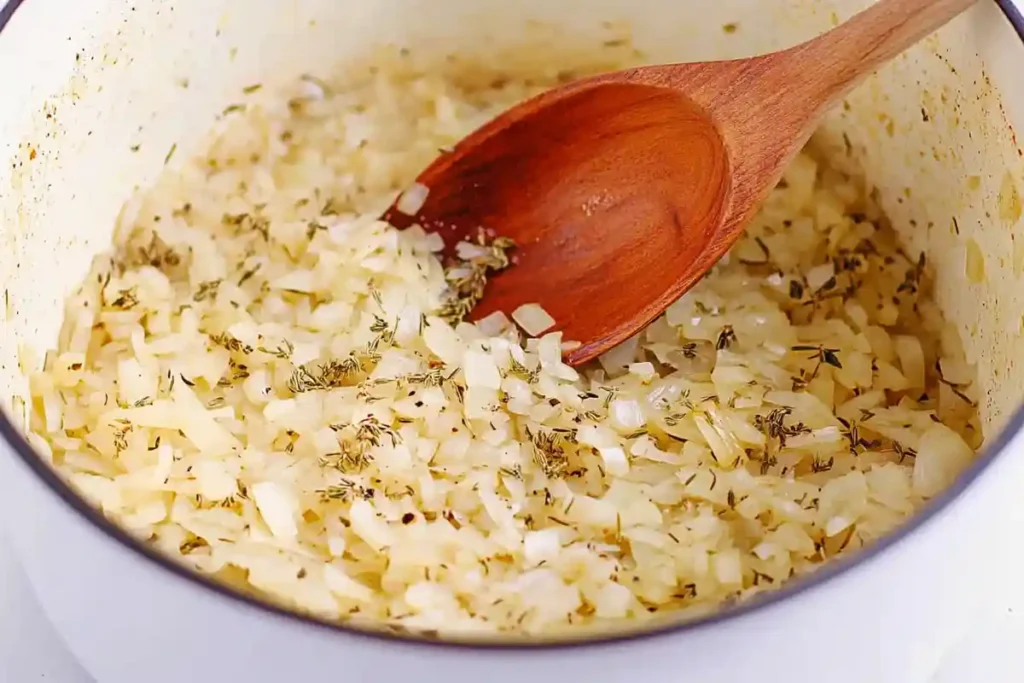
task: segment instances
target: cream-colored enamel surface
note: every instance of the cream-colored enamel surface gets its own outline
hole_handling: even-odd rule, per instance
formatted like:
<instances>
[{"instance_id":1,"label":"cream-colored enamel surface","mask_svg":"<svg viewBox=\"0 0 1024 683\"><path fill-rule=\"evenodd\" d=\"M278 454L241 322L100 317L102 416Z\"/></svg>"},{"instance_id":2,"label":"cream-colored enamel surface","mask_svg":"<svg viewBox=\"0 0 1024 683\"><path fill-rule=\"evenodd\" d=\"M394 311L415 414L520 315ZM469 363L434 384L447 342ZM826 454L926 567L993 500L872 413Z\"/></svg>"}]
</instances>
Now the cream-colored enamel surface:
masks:
<instances>
[{"instance_id":1,"label":"cream-colored enamel surface","mask_svg":"<svg viewBox=\"0 0 1024 683\"><path fill-rule=\"evenodd\" d=\"M546 47L535 51L536 59L551 59L568 45L598 41L628 25L635 43L654 62L744 56L789 45L822 31L866 5L866 1L656 0L526 0L516 3L469 0L380 0L371 3L352 0L211 0L201 3L109 1L99 13L92 3L36 3L26 0L0 38L0 79L6 91L0 106L0 389L4 410L25 387L19 363L35 365L56 339L63 314L62 301L84 275L93 255L108 244L118 211L135 186L152 181L174 146L171 163L193 150L221 110L240 98L243 86L327 70L366 54L374 45L396 41L419 52L481 54L512 46L527 37ZM987 435L1000 427L1018 404L1023 378L1024 297L1018 295L1024 273L1024 223L1021 219L1024 163L1011 123L1024 132L1024 89L1016 88L1024 47L993 3L985 3L894 63L849 98L849 108L830 117L822 141L842 156L849 140L852 167L861 168L874 183L909 250L925 249L938 272L937 295L948 317L958 325L970 360L978 365Z\"/></svg>"}]
</instances>

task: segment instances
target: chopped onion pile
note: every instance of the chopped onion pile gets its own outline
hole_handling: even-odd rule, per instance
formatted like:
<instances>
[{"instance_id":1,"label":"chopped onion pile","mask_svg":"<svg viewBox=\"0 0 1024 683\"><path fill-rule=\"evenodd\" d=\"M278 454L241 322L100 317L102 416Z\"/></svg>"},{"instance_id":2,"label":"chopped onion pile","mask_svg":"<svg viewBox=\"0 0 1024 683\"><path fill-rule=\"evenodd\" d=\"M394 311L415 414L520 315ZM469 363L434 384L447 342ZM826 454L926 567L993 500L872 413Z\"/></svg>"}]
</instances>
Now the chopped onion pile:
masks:
<instances>
[{"instance_id":1,"label":"chopped onion pile","mask_svg":"<svg viewBox=\"0 0 1024 683\"><path fill-rule=\"evenodd\" d=\"M440 633L546 633L648 620L667 613L695 614L775 588L889 532L957 477L981 443L971 379L959 342L930 299L926 263L904 255L861 184L802 153L727 259L645 331L581 370L563 364L562 352L578 343L547 331L556 323L539 305L522 306L508 317L499 313L469 325L452 306L452 288L478 289L473 268L447 273L438 258L443 242L416 226L400 232L377 219L403 186L398 210L415 215L428 195L413 177L436 153L503 109L557 81L556 73L414 71L406 64L365 79L328 84L304 79L282 97L233 109L214 132L204 156L164 175L123 210L115 244L68 303L65 326L42 371L31 376L32 442L78 490L118 524L201 573L320 617ZM484 244L457 247L467 264L498 257Z\"/></svg>"}]
</instances>

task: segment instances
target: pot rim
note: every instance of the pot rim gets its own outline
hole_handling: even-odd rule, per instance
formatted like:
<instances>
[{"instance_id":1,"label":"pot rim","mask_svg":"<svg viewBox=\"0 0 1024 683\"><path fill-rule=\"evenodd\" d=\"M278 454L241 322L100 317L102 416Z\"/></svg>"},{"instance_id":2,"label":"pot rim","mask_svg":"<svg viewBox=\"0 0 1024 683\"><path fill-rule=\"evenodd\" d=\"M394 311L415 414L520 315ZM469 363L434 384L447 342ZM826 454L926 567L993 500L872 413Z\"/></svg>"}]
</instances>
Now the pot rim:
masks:
<instances>
[{"instance_id":1,"label":"pot rim","mask_svg":"<svg viewBox=\"0 0 1024 683\"><path fill-rule=\"evenodd\" d=\"M998 457L1003 456L1013 438L1024 429L1024 409L1024 405L1017 408L1002 430L950 487L931 500L898 529L853 556L832 561L806 578L796 580L777 590L766 592L744 603L719 609L706 616L663 625L655 628L571 639L540 641L484 641L428 638L422 635L365 628L329 621L247 595L188 568L123 530L80 496L48 465L37 455L20 430L16 428L5 411L0 410L0 438L37 477L70 508L106 536L144 559L157 570L210 592L236 606L246 607L281 618L298 627L386 643L433 649L492 651L506 652L594 648L620 644L635 640L653 640L703 630L760 612L814 590L857 567L870 563L932 521L965 492ZM1020 39L1024 44L1024 15L1012 0L994 0ZM27 0L9 0L0 10L0 33L5 29L17 10Z\"/></svg>"}]
</instances>

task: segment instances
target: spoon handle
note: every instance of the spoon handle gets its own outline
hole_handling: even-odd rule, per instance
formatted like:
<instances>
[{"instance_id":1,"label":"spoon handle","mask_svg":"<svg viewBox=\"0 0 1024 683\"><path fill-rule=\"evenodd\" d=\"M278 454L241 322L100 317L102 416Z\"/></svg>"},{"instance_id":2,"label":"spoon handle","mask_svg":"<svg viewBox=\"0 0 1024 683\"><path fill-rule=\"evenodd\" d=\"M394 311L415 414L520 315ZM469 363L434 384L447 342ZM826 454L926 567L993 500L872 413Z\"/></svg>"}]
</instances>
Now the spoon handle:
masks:
<instances>
[{"instance_id":1,"label":"spoon handle","mask_svg":"<svg viewBox=\"0 0 1024 683\"><path fill-rule=\"evenodd\" d=\"M881 0L839 26L816 38L781 53L790 65L799 65L804 72L804 91L820 106L827 106L843 96L864 78L882 65L943 26L977 2L977 0Z\"/></svg>"},{"instance_id":2,"label":"spoon handle","mask_svg":"<svg viewBox=\"0 0 1024 683\"><path fill-rule=\"evenodd\" d=\"M763 119L767 112L773 120L775 137L790 144L791 151L802 145L825 112L879 67L938 29L975 4L979 0L879 0L849 20L824 34L788 49L735 63L747 72L742 80L753 86L736 93L728 102L718 102L711 108L735 123L739 138L765 139Z\"/></svg>"},{"instance_id":3,"label":"spoon handle","mask_svg":"<svg viewBox=\"0 0 1024 683\"><path fill-rule=\"evenodd\" d=\"M729 153L730 179L726 210L730 217L713 236L706 253L722 253L738 231L742 230L757 204L781 176L785 167L817 127L825 113L861 81L882 65L974 5L979 0L879 0L845 23L816 38L788 49L751 58L726 61L668 65L631 70L610 76L614 80L641 83L680 90L713 119Z\"/></svg>"},{"instance_id":4,"label":"spoon handle","mask_svg":"<svg viewBox=\"0 0 1024 683\"><path fill-rule=\"evenodd\" d=\"M804 145L826 111L875 70L974 5L979 0L881 0L825 34L791 48L753 58L714 64L669 67L660 73L656 72L647 80L669 85L674 81L684 84L691 97L718 121L725 141L734 152L732 174L737 195L734 199L741 204L749 200L747 188L768 188L778 179L787 161Z\"/></svg>"},{"instance_id":5,"label":"spoon handle","mask_svg":"<svg viewBox=\"0 0 1024 683\"><path fill-rule=\"evenodd\" d=\"M878 0L870 7L823 35L791 48L751 58L727 61L669 65L631 70L615 76L616 80L633 81L665 87L678 87L716 120L729 146L735 150L754 150L754 154L736 154L733 176L740 184L751 180L771 180L771 169L780 173L785 162L804 144L826 111L880 66L974 5L979 0Z\"/></svg>"}]
</instances>

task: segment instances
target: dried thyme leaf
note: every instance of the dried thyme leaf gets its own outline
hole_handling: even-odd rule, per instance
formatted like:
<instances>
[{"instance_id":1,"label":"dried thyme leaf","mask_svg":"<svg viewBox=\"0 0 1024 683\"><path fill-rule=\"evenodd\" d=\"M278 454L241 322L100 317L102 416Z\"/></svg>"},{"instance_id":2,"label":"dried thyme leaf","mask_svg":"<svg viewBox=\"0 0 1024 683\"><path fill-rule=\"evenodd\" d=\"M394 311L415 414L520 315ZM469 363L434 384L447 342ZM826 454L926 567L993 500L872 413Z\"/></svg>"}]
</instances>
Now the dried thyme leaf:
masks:
<instances>
[{"instance_id":1,"label":"dried thyme leaf","mask_svg":"<svg viewBox=\"0 0 1024 683\"><path fill-rule=\"evenodd\" d=\"M197 290L193 297L194 302L201 302L210 299L214 299L216 298L219 287L223 281L222 279L200 282Z\"/></svg>"},{"instance_id":2,"label":"dried thyme leaf","mask_svg":"<svg viewBox=\"0 0 1024 683\"><path fill-rule=\"evenodd\" d=\"M461 258L445 270L445 277L449 287L449 294L438 315L452 325L462 321L483 297L486 284L489 276L509 267L511 263L509 253L516 245L510 238L499 237L489 241L481 231L477 238L477 244L488 248L488 252L482 256L467 260Z\"/></svg>"},{"instance_id":3,"label":"dried thyme leaf","mask_svg":"<svg viewBox=\"0 0 1024 683\"><path fill-rule=\"evenodd\" d=\"M139 302L137 294L137 286L120 291L117 298L110 303L110 306L115 309L125 311L134 308Z\"/></svg>"},{"instance_id":4,"label":"dried thyme leaf","mask_svg":"<svg viewBox=\"0 0 1024 683\"><path fill-rule=\"evenodd\" d=\"M252 353L253 347L240 341L229 333L225 333L209 335L211 342L230 351L248 354Z\"/></svg>"},{"instance_id":5,"label":"dried thyme leaf","mask_svg":"<svg viewBox=\"0 0 1024 683\"><path fill-rule=\"evenodd\" d=\"M726 324L723 328L716 341L716 350L721 350L730 348L737 338L732 326Z\"/></svg>"},{"instance_id":6,"label":"dried thyme leaf","mask_svg":"<svg viewBox=\"0 0 1024 683\"><path fill-rule=\"evenodd\" d=\"M534 432L527 426L525 430L527 436L533 446L535 461L548 478L558 478L566 475L569 470L569 462L565 447L569 444L576 443L575 433L571 430L562 431L538 429Z\"/></svg>"},{"instance_id":7,"label":"dried thyme leaf","mask_svg":"<svg viewBox=\"0 0 1024 683\"><path fill-rule=\"evenodd\" d=\"M280 359L286 360L289 359L294 351L294 345L289 340L285 339L277 348L272 350L265 347L258 347L257 350Z\"/></svg>"},{"instance_id":8,"label":"dried thyme leaf","mask_svg":"<svg viewBox=\"0 0 1024 683\"><path fill-rule=\"evenodd\" d=\"M355 356L350 356L342 360L330 360L319 366L309 364L296 368L287 383L287 388L294 393L301 393L309 391L326 390L333 388L354 385L350 378L361 370L361 364Z\"/></svg>"}]
</instances>

